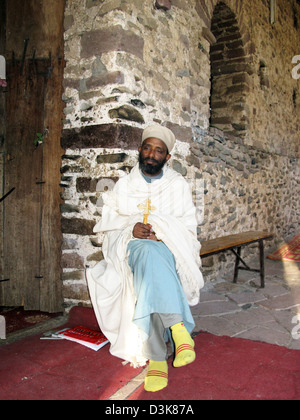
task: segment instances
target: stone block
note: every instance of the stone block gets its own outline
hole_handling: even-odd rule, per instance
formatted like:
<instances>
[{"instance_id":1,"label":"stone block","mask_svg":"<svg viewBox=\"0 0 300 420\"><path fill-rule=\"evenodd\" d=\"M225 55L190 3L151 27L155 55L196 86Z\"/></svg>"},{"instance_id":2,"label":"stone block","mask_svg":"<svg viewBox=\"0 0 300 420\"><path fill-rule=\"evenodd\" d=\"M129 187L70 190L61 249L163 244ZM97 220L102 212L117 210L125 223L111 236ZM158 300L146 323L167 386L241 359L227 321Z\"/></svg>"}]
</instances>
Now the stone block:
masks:
<instances>
[{"instance_id":1,"label":"stone block","mask_svg":"<svg viewBox=\"0 0 300 420\"><path fill-rule=\"evenodd\" d=\"M213 124L231 124L231 118L229 117L212 117L212 120Z\"/></svg>"},{"instance_id":2,"label":"stone block","mask_svg":"<svg viewBox=\"0 0 300 420\"><path fill-rule=\"evenodd\" d=\"M245 83L249 85L250 83L250 78L248 74L246 73L236 74L232 79L232 83L234 84Z\"/></svg>"},{"instance_id":3,"label":"stone block","mask_svg":"<svg viewBox=\"0 0 300 420\"><path fill-rule=\"evenodd\" d=\"M156 0L155 5L155 6L157 9L170 10L172 6L172 5L170 0Z\"/></svg>"},{"instance_id":4,"label":"stone block","mask_svg":"<svg viewBox=\"0 0 300 420\"><path fill-rule=\"evenodd\" d=\"M240 326L230 322L222 317L214 316L209 316L207 317L196 317L195 320L196 328L201 331L205 331L215 335L234 336L242 331Z\"/></svg>"},{"instance_id":5,"label":"stone block","mask_svg":"<svg viewBox=\"0 0 300 420\"><path fill-rule=\"evenodd\" d=\"M123 51L134 55L143 60L144 48L144 39L130 31L124 29L119 25L118 25L104 29L98 30L83 33L81 41L81 58L88 58L112 51Z\"/></svg>"},{"instance_id":6,"label":"stone block","mask_svg":"<svg viewBox=\"0 0 300 420\"><path fill-rule=\"evenodd\" d=\"M66 234L87 235L93 235L93 230L95 223L94 221L76 218L62 218L61 222L62 224L62 233Z\"/></svg>"},{"instance_id":7,"label":"stone block","mask_svg":"<svg viewBox=\"0 0 300 420\"><path fill-rule=\"evenodd\" d=\"M216 293L212 291L201 291L200 300L202 303L207 302L213 302L228 301L228 300L224 294Z\"/></svg>"},{"instance_id":8,"label":"stone block","mask_svg":"<svg viewBox=\"0 0 300 420\"><path fill-rule=\"evenodd\" d=\"M127 105L123 105L120 107L116 108L109 111L109 114L110 118L114 119L118 118L137 122L142 124L145 122L143 116L134 107Z\"/></svg>"},{"instance_id":9,"label":"stone block","mask_svg":"<svg viewBox=\"0 0 300 420\"><path fill-rule=\"evenodd\" d=\"M272 344L276 344L276 345L288 347L290 342L291 338L289 333L283 330L281 331L277 331L276 328L278 324L274 322L274 329L271 328L271 324L268 326L257 326L247 331L245 331L239 334L235 335L235 337L240 338L256 341L266 342Z\"/></svg>"},{"instance_id":10,"label":"stone block","mask_svg":"<svg viewBox=\"0 0 300 420\"><path fill-rule=\"evenodd\" d=\"M114 71L116 72L111 72L104 75L101 75L96 77L92 77L90 78L85 81L85 85L87 90L95 89L101 86L103 86L111 84L124 84L124 75L123 73L119 71Z\"/></svg>"},{"instance_id":11,"label":"stone block","mask_svg":"<svg viewBox=\"0 0 300 420\"><path fill-rule=\"evenodd\" d=\"M276 310L280 311L281 310L285 310L293 308L298 307L300 308L300 292L298 292L293 295L287 294L280 296L261 302L260 303L261 306L263 306L268 309Z\"/></svg>"},{"instance_id":12,"label":"stone block","mask_svg":"<svg viewBox=\"0 0 300 420\"><path fill-rule=\"evenodd\" d=\"M95 125L72 129L67 129L63 131L61 142L62 148L66 149L104 148L120 148L126 150L137 150L141 143L142 133L142 129L135 127L128 126L120 124L105 124L101 125Z\"/></svg>"},{"instance_id":13,"label":"stone block","mask_svg":"<svg viewBox=\"0 0 300 420\"><path fill-rule=\"evenodd\" d=\"M172 0L172 5L173 7L177 7L183 10L186 10L186 0Z\"/></svg>"},{"instance_id":14,"label":"stone block","mask_svg":"<svg viewBox=\"0 0 300 420\"><path fill-rule=\"evenodd\" d=\"M98 251L88 256L87 259L88 262L93 261L94 261L98 262L103 260L104 258L102 251Z\"/></svg>"},{"instance_id":15,"label":"stone block","mask_svg":"<svg viewBox=\"0 0 300 420\"><path fill-rule=\"evenodd\" d=\"M99 16L103 16L113 10L117 10L117 9L121 10L123 1L121 0L114 0L108 1L102 0L103 5L99 8L98 12Z\"/></svg>"},{"instance_id":16,"label":"stone block","mask_svg":"<svg viewBox=\"0 0 300 420\"><path fill-rule=\"evenodd\" d=\"M273 317L271 312L262 308L253 306L248 310L244 310L238 313L224 315L224 318L230 322L242 325L244 329L256 327L256 326L266 324L274 321L274 317Z\"/></svg>"},{"instance_id":17,"label":"stone block","mask_svg":"<svg viewBox=\"0 0 300 420\"><path fill-rule=\"evenodd\" d=\"M204 316L219 315L223 315L236 312L240 310L239 306L232 302L226 301L213 301L211 302L204 302L197 305L196 307L192 308L192 314L196 316Z\"/></svg>"},{"instance_id":18,"label":"stone block","mask_svg":"<svg viewBox=\"0 0 300 420\"><path fill-rule=\"evenodd\" d=\"M245 56L245 53L243 48L238 48L240 49L234 49L229 51L228 50L226 54L227 58L231 59L234 58L240 58Z\"/></svg>"},{"instance_id":19,"label":"stone block","mask_svg":"<svg viewBox=\"0 0 300 420\"><path fill-rule=\"evenodd\" d=\"M89 177L78 177L76 181L76 188L77 192L83 193L86 192L95 192L96 190L96 185L97 181Z\"/></svg>"},{"instance_id":20,"label":"stone block","mask_svg":"<svg viewBox=\"0 0 300 420\"><path fill-rule=\"evenodd\" d=\"M63 287L63 297L64 297L70 300L70 299L80 301L89 301L90 299L88 289L86 285L80 284L64 284Z\"/></svg>"},{"instance_id":21,"label":"stone block","mask_svg":"<svg viewBox=\"0 0 300 420\"><path fill-rule=\"evenodd\" d=\"M102 5L100 4L103 4L105 0L86 0L86 8L89 8L97 6L98 7Z\"/></svg>"},{"instance_id":22,"label":"stone block","mask_svg":"<svg viewBox=\"0 0 300 420\"><path fill-rule=\"evenodd\" d=\"M178 160L174 159L172 163L172 166L175 171L179 173L183 176L186 176L187 174L187 169L184 167L183 166Z\"/></svg>"},{"instance_id":23,"label":"stone block","mask_svg":"<svg viewBox=\"0 0 300 420\"><path fill-rule=\"evenodd\" d=\"M105 164L107 163L111 164L123 162L125 161L127 155L124 153L116 153L114 154L108 154L98 155L97 158L97 163L100 164Z\"/></svg>"},{"instance_id":24,"label":"stone block","mask_svg":"<svg viewBox=\"0 0 300 420\"><path fill-rule=\"evenodd\" d=\"M65 78L63 82L63 86L65 89L67 88L79 90L80 82L78 79L69 78Z\"/></svg>"},{"instance_id":25,"label":"stone block","mask_svg":"<svg viewBox=\"0 0 300 420\"><path fill-rule=\"evenodd\" d=\"M77 240L73 238L69 238L65 237L64 236L62 246L62 250L64 250L73 249L71 250L77 249L79 248Z\"/></svg>"},{"instance_id":26,"label":"stone block","mask_svg":"<svg viewBox=\"0 0 300 420\"><path fill-rule=\"evenodd\" d=\"M76 281L80 281L85 280L85 270L76 270L72 271L64 272L62 274L62 281L70 281L68 280Z\"/></svg>"},{"instance_id":27,"label":"stone block","mask_svg":"<svg viewBox=\"0 0 300 420\"><path fill-rule=\"evenodd\" d=\"M250 90L248 85L243 83L241 84L235 85L227 87L226 94L236 93L241 94L248 92Z\"/></svg>"},{"instance_id":28,"label":"stone block","mask_svg":"<svg viewBox=\"0 0 300 420\"><path fill-rule=\"evenodd\" d=\"M61 213L80 213L79 207L69 204L62 204L61 203L60 208Z\"/></svg>"},{"instance_id":29,"label":"stone block","mask_svg":"<svg viewBox=\"0 0 300 420\"><path fill-rule=\"evenodd\" d=\"M177 139L184 142L191 143L192 141L192 129L189 127L185 127L169 122L166 125L174 134L176 138Z\"/></svg>"},{"instance_id":30,"label":"stone block","mask_svg":"<svg viewBox=\"0 0 300 420\"><path fill-rule=\"evenodd\" d=\"M79 177L76 181L76 188L77 192L82 193L87 193L104 192L108 190L112 190L115 184L119 178L115 177L105 177L100 179L96 179L88 177ZM116 163L117 161L115 155L104 155L104 160L97 159L97 163Z\"/></svg>"},{"instance_id":31,"label":"stone block","mask_svg":"<svg viewBox=\"0 0 300 420\"><path fill-rule=\"evenodd\" d=\"M62 268L66 268L68 269L72 268L77 269L83 269L84 267L84 262L82 257L76 253L64 253L62 256L61 265L62 263Z\"/></svg>"},{"instance_id":32,"label":"stone block","mask_svg":"<svg viewBox=\"0 0 300 420\"><path fill-rule=\"evenodd\" d=\"M64 27L65 31L66 31L71 28L74 22L74 17L71 15L66 15L64 18Z\"/></svg>"},{"instance_id":33,"label":"stone block","mask_svg":"<svg viewBox=\"0 0 300 420\"><path fill-rule=\"evenodd\" d=\"M238 304L239 305L243 305L249 303L254 304L252 303L260 302L266 300L266 298L261 291L254 292L250 292L246 291L247 292L236 293L227 295L230 300Z\"/></svg>"},{"instance_id":34,"label":"stone block","mask_svg":"<svg viewBox=\"0 0 300 420\"><path fill-rule=\"evenodd\" d=\"M208 28L211 26L211 17L206 4L205 2L201 0L197 0L196 3L196 11L198 14L200 18L201 18Z\"/></svg>"}]
</instances>

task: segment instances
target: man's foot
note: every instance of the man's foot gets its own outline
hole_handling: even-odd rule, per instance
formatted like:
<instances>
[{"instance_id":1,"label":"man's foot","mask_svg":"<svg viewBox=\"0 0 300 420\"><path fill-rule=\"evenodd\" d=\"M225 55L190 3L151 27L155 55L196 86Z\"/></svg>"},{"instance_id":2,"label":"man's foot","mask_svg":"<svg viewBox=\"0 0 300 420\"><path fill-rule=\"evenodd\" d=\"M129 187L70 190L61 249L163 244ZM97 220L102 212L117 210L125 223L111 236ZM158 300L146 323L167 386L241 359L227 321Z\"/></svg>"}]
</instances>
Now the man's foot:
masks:
<instances>
[{"instance_id":1,"label":"man's foot","mask_svg":"<svg viewBox=\"0 0 300 420\"><path fill-rule=\"evenodd\" d=\"M187 365L195 361L196 355L194 349L194 342L183 323L179 323L171 327L172 335L175 345L175 359L173 363L173 367L181 367Z\"/></svg>"},{"instance_id":2,"label":"man's foot","mask_svg":"<svg viewBox=\"0 0 300 420\"><path fill-rule=\"evenodd\" d=\"M145 380L144 389L147 391L152 392L156 392L163 389L164 388L168 385L168 368L167 361L151 361L150 359L149 364L148 371Z\"/></svg>"}]
</instances>

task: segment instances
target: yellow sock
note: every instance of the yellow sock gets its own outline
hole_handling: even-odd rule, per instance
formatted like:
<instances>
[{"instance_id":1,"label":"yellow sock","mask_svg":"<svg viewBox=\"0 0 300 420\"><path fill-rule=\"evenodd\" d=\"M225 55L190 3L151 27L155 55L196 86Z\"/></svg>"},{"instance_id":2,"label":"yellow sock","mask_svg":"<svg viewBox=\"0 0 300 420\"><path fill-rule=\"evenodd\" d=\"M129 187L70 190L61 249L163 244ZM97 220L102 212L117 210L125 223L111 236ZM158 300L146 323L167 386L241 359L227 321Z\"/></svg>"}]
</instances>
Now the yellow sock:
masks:
<instances>
[{"instance_id":1,"label":"yellow sock","mask_svg":"<svg viewBox=\"0 0 300 420\"><path fill-rule=\"evenodd\" d=\"M179 323L171 327L172 335L175 345L175 359L173 363L173 367L181 367L191 363L195 361L196 355L194 349L194 342L183 323Z\"/></svg>"},{"instance_id":2,"label":"yellow sock","mask_svg":"<svg viewBox=\"0 0 300 420\"><path fill-rule=\"evenodd\" d=\"M164 388L168 385L168 368L167 361L151 361L150 359L149 364L148 371L145 380L144 389L147 391L152 392L156 392L163 389Z\"/></svg>"}]
</instances>

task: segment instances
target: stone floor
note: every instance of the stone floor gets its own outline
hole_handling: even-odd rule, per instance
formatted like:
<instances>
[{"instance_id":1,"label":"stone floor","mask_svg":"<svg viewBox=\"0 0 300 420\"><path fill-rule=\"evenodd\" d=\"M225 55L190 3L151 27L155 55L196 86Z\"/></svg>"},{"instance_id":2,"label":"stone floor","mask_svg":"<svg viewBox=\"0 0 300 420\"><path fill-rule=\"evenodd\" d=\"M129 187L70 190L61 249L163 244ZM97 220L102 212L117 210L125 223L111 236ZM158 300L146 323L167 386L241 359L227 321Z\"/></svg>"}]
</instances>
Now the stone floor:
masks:
<instances>
[{"instance_id":1,"label":"stone floor","mask_svg":"<svg viewBox=\"0 0 300 420\"><path fill-rule=\"evenodd\" d=\"M265 264L266 278L265 276L266 287L261 290L259 275L255 273L246 271L240 271L237 285L232 283L233 273L229 273L224 277L213 282L206 284L202 290L200 303L191 309L196 323L195 332L204 331L217 335L223 335L233 337L237 337L274 344L300 350L300 263L283 262L266 259Z\"/></svg>"}]
</instances>

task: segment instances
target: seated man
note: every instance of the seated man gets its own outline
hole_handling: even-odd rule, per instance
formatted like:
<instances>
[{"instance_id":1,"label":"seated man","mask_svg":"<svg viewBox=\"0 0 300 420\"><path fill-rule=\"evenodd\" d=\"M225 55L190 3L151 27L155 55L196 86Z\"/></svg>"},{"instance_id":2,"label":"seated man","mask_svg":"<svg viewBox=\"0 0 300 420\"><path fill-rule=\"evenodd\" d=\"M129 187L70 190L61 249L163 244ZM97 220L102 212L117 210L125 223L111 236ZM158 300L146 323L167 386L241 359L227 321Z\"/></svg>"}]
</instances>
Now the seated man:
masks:
<instances>
[{"instance_id":1,"label":"seated man","mask_svg":"<svg viewBox=\"0 0 300 420\"><path fill-rule=\"evenodd\" d=\"M104 194L104 203L101 221L95 226L94 232L105 232L102 250L105 258L93 268L86 271L92 303L101 329L111 343L110 351L114 355L130 362L135 366L143 366L149 360L148 372L145 381L145 390L154 392L165 388L168 383L167 349L166 343L169 339L174 346L175 354L174 367L184 366L195 360L194 343L190 335L195 324L189 307L198 304L203 280L200 268L200 245L197 239L197 228L196 211L189 186L182 176L165 165L175 144L175 136L169 129L154 124L143 131L138 163L129 174L118 181L113 190Z\"/></svg>"}]
</instances>

